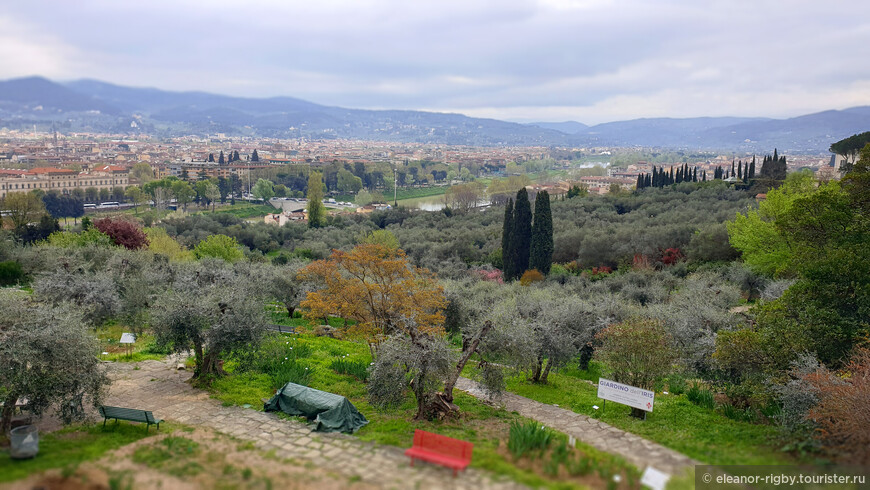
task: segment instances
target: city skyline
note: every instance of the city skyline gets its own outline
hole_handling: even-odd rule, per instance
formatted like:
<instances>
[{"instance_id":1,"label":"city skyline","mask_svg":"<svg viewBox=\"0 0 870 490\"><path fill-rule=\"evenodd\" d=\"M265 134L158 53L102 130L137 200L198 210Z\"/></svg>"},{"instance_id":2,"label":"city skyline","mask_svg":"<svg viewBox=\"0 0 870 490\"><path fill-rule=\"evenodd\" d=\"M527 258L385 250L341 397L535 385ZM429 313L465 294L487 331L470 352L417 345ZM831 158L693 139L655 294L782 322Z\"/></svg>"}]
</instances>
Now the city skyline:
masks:
<instances>
[{"instance_id":1,"label":"city skyline","mask_svg":"<svg viewBox=\"0 0 870 490\"><path fill-rule=\"evenodd\" d=\"M646 117L744 116L782 117L870 104L870 67L864 62L862 48L870 42L870 29L864 20L870 6L855 1L815 2L753 2L742 9L733 2L615 2L604 0L562 0L495 2L322 2L312 6L262 0L241 5L234 2L153 2L133 5L89 0L69 5L41 1L3 6L0 16L0 79L37 75L57 80L92 78L118 84L178 91L194 90L246 97L292 96L324 105L373 109L407 109L458 113L520 122L573 120L589 124Z\"/></svg>"}]
</instances>

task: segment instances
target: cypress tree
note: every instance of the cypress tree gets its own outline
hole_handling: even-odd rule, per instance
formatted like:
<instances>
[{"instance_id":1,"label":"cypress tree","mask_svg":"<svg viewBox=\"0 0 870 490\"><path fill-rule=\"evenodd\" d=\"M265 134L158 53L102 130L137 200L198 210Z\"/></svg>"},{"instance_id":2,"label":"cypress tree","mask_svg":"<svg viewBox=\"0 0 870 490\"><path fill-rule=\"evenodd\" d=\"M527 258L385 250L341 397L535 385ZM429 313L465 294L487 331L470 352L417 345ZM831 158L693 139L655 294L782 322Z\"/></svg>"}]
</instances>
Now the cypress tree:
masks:
<instances>
[{"instance_id":1,"label":"cypress tree","mask_svg":"<svg viewBox=\"0 0 870 490\"><path fill-rule=\"evenodd\" d=\"M639 190L643 188L644 179L644 175L643 173L639 173L637 177L636 184L636 189ZM535 211L537 214L537 198L536 201L536 211Z\"/></svg>"},{"instance_id":2,"label":"cypress tree","mask_svg":"<svg viewBox=\"0 0 870 490\"><path fill-rule=\"evenodd\" d=\"M738 162L737 173L737 177L742 180L743 178L742 166L742 162Z\"/></svg>"},{"instance_id":3,"label":"cypress tree","mask_svg":"<svg viewBox=\"0 0 870 490\"><path fill-rule=\"evenodd\" d=\"M225 163L225 159L223 151L221 151L219 155L219 159L218 162L219 164L223 164Z\"/></svg>"},{"instance_id":4,"label":"cypress tree","mask_svg":"<svg viewBox=\"0 0 870 490\"><path fill-rule=\"evenodd\" d=\"M554 248L552 219L549 196L547 191L539 191L536 196L533 223L531 232L530 259L530 267L537 270L545 275L549 273L552 263L552 256Z\"/></svg>"},{"instance_id":5,"label":"cypress tree","mask_svg":"<svg viewBox=\"0 0 870 490\"><path fill-rule=\"evenodd\" d=\"M652 187L658 187L658 176L657 171L655 166L653 166L652 171L652 178L651 176Z\"/></svg>"},{"instance_id":6,"label":"cypress tree","mask_svg":"<svg viewBox=\"0 0 870 490\"><path fill-rule=\"evenodd\" d=\"M254 149L251 155L250 161L253 162L259 162L259 158L258 153L256 149Z\"/></svg>"},{"instance_id":7,"label":"cypress tree","mask_svg":"<svg viewBox=\"0 0 870 490\"><path fill-rule=\"evenodd\" d=\"M750 164L749 169L749 178L751 179L755 177L756 168L755 165L755 157L753 154L753 158Z\"/></svg>"},{"instance_id":8,"label":"cypress tree","mask_svg":"<svg viewBox=\"0 0 870 490\"><path fill-rule=\"evenodd\" d=\"M702 172L702 181L705 182L707 181L707 174L706 170Z\"/></svg>"},{"instance_id":9,"label":"cypress tree","mask_svg":"<svg viewBox=\"0 0 870 490\"><path fill-rule=\"evenodd\" d=\"M697 167L694 167L693 170L693 174L692 181L694 182L698 182L698 178Z\"/></svg>"},{"instance_id":10,"label":"cypress tree","mask_svg":"<svg viewBox=\"0 0 870 490\"><path fill-rule=\"evenodd\" d=\"M532 218L531 205L528 198L527 189L523 188L518 191L514 207L514 221L512 233L512 237L511 251L513 256L514 278L519 278L529 268L529 257L531 241L531 226Z\"/></svg>"},{"instance_id":11,"label":"cypress tree","mask_svg":"<svg viewBox=\"0 0 870 490\"><path fill-rule=\"evenodd\" d=\"M513 216L513 208L514 206L513 199L510 198L506 206L503 225L502 248L502 267L503 275L505 280L512 280L515 274L513 264L512 240L514 219Z\"/></svg>"},{"instance_id":12,"label":"cypress tree","mask_svg":"<svg viewBox=\"0 0 870 490\"><path fill-rule=\"evenodd\" d=\"M646 174L645 181L645 187L650 187L651 185L651 176L648 174Z\"/></svg>"},{"instance_id":13,"label":"cypress tree","mask_svg":"<svg viewBox=\"0 0 870 490\"><path fill-rule=\"evenodd\" d=\"M208 157L208 162L214 162L214 157L213 153L210 153Z\"/></svg>"}]
</instances>

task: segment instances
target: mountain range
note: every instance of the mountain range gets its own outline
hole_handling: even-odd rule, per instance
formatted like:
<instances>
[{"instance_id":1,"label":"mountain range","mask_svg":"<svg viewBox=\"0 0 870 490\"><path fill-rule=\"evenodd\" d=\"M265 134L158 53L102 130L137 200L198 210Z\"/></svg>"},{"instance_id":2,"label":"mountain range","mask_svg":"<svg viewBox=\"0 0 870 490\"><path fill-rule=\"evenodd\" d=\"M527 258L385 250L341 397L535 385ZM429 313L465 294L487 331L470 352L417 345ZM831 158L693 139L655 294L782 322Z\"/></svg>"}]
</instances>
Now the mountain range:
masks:
<instances>
[{"instance_id":1,"label":"mountain range","mask_svg":"<svg viewBox=\"0 0 870 490\"><path fill-rule=\"evenodd\" d=\"M233 97L200 92L179 92L120 86L94 80L82 80L60 83L38 77L0 81L0 127L68 131L90 131L132 134L148 133L159 137L217 134L286 138L301 137L316 139L340 138L463 145L531 145L572 147L595 146L637 146L697 150L769 151L773 148L791 152L825 153L832 142L870 129L870 106L827 111L786 119L725 117L635 119L588 126L574 121L523 124L454 114L404 110L365 110L325 106L290 97L254 98Z\"/></svg>"}]
</instances>

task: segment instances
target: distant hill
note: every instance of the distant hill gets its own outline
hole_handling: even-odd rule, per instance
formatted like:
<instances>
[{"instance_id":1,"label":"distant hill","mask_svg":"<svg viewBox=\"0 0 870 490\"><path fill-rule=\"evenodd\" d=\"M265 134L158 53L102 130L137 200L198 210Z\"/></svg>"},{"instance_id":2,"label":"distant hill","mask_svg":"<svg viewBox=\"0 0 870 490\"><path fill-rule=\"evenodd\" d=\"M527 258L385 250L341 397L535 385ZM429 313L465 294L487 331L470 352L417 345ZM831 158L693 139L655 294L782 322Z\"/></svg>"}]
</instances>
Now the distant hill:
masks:
<instances>
[{"instance_id":1,"label":"distant hill","mask_svg":"<svg viewBox=\"0 0 870 490\"><path fill-rule=\"evenodd\" d=\"M530 145L571 147L594 146L639 146L686 149L768 151L775 147L782 151L825 152L832 142L870 129L870 107L858 107L837 111L828 111L786 119L724 117L636 119L588 126L575 121L522 124L455 114L399 110L364 110L325 106L290 97L254 98L233 97L200 92L174 92L148 88L125 87L94 80L79 80L61 84L39 77L0 81L0 127L34 127L67 131L100 131L122 133L146 133L162 136L224 133L230 135L273 137L341 138L465 145Z\"/></svg>"},{"instance_id":2,"label":"distant hill","mask_svg":"<svg viewBox=\"0 0 870 490\"><path fill-rule=\"evenodd\" d=\"M108 114L119 114L119 109L96 98L70 89L41 77L29 77L4 81L0 81L0 109L16 112L33 112L38 113L98 111Z\"/></svg>"},{"instance_id":3,"label":"distant hill","mask_svg":"<svg viewBox=\"0 0 870 490\"><path fill-rule=\"evenodd\" d=\"M528 123L528 125L558 131L567 134L572 135L585 130L590 127L585 124L574 121L566 121L564 122L538 122Z\"/></svg>"}]
</instances>

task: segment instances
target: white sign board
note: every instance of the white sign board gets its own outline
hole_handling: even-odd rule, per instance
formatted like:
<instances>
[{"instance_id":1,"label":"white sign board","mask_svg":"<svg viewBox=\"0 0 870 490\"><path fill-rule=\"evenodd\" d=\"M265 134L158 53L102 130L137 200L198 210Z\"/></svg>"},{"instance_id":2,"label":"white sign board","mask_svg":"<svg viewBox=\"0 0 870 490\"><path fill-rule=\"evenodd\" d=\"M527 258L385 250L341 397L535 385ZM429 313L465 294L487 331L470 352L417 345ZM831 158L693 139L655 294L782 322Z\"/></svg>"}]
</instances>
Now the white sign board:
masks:
<instances>
[{"instance_id":1,"label":"white sign board","mask_svg":"<svg viewBox=\"0 0 870 490\"><path fill-rule=\"evenodd\" d=\"M602 378L600 378L598 385L598 397L606 400L610 400L618 403L650 412L653 412L654 398L654 392L640 388L627 385Z\"/></svg>"},{"instance_id":2,"label":"white sign board","mask_svg":"<svg viewBox=\"0 0 870 490\"><path fill-rule=\"evenodd\" d=\"M135 343L135 335L131 333L122 333L121 339L120 339L119 343L124 344L130 344Z\"/></svg>"},{"instance_id":3,"label":"white sign board","mask_svg":"<svg viewBox=\"0 0 870 490\"><path fill-rule=\"evenodd\" d=\"M667 483L671 476L650 466L648 466L644 472L641 479L641 485L651 488L653 490L664 490Z\"/></svg>"}]
</instances>

